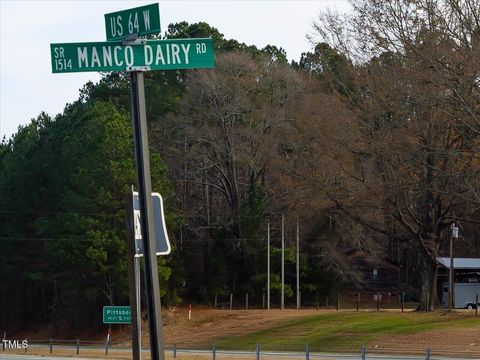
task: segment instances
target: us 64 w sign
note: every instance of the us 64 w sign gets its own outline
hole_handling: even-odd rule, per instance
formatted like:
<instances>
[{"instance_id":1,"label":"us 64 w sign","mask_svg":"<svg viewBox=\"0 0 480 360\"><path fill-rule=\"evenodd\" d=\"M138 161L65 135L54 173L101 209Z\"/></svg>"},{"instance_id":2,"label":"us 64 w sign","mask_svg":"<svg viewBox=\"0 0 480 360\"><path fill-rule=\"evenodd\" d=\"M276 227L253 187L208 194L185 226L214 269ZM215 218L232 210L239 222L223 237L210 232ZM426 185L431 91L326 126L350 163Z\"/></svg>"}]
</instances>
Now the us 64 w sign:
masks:
<instances>
[{"instance_id":1,"label":"us 64 w sign","mask_svg":"<svg viewBox=\"0 0 480 360\"><path fill-rule=\"evenodd\" d=\"M149 5L121 11L105 14L106 37L108 41L122 40L123 39L130 35L136 34L139 36L143 36L151 34L156 34L160 33L160 26L159 5L158 3Z\"/></svg>"}]
</instances>

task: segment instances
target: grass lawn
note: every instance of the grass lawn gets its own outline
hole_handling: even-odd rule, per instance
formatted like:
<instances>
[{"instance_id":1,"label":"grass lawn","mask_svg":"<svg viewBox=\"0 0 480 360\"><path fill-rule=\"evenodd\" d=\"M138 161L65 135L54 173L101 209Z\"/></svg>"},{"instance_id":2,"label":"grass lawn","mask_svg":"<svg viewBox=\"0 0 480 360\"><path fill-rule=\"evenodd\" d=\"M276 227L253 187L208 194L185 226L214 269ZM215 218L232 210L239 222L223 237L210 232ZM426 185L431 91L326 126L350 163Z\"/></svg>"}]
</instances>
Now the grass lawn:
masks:
<instances>
[{"instance_id":1,"label":"grass lawn","mask_svg":"<svg viewBox=\"0 0 480 360\"><path fill-rule=\"evenodd\" d=\"M252 332L245 335L224 338L217 342L217 347L225 349L254 349L257 344L261 344L262 350L280 350L303 351L305 344L309 344L312 351L339 351L358 350L362 345L373 341L376 337L403 334L419 333L432 330L451 328L477 327L475 331L479 331L480 320L471 316L453 315L438 313L425 313L409 312L405 313L387 312L340 312L336 313L321 314L310 317L287 320L268 328Z\"/></svg>"}]
</instances>

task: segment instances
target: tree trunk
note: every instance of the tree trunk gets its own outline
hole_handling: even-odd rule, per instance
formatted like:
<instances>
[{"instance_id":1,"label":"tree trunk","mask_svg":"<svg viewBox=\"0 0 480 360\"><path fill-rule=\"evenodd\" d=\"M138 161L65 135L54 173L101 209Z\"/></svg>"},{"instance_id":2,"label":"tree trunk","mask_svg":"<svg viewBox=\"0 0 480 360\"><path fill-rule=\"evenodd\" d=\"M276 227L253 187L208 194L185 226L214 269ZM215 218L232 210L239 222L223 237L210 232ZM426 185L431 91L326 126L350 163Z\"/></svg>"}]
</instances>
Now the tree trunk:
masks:
<instances>
[{"instance_id":1,"label":"tree trunk","mask_svg":"<svg viewBox=\"0 0 480 360\"><path fill-rule=\"evenodd\" d=\"M425 253L422 260L421 289L421 293L417 309L418 311L431 310L438 308L439 303L437 293L437 270L438 266L435 259L434 259L429 255Z\"/></svg>"}]
</instances>

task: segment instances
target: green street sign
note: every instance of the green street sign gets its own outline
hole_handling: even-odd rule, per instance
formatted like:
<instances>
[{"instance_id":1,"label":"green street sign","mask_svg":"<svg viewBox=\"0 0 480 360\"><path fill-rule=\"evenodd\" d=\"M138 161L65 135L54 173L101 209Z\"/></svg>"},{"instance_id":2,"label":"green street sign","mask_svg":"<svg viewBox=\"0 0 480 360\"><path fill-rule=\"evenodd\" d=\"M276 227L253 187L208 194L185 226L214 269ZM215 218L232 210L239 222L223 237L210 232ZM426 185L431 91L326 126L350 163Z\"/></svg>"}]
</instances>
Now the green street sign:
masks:
<instances>
[{"instance_id":1,"label":"green street sign","mask_svg":"<svg viewBox=\"0 0 480 360\"><path fill-rule=\"evenodd\" d=\"M130 306L103 306L103 323L108 324L126 324L131 323L131 311Z\"/></svg>"},{"instance_id":2,"label":"green street sign","mask_svg":"<svg viewBox=\"0 0 480 360\"><path fill-rule=\"evenodd\" d=\"M84 72L95 71L99 72L118 71L187 69L198 68L214 68L213 42L211 38L194 38L190 39L146 40L140 45L122 45L122 43L110 42L50 44L51 51L52 73Z\"/></svg>"},{"instance_id":3,"label":"green street sign","mask_svg":"<svg viewBox=\"0 0 480 360\"><path fill-rule=\"evenodd\" d=\"M105 14L105 24L107 41L123 40L130 35L136 34L139 36L143 36L151 34L160 34L160 22L159 7L158 2L154 4L148 5L121 11Z\"/></svg>"}]
</instances>

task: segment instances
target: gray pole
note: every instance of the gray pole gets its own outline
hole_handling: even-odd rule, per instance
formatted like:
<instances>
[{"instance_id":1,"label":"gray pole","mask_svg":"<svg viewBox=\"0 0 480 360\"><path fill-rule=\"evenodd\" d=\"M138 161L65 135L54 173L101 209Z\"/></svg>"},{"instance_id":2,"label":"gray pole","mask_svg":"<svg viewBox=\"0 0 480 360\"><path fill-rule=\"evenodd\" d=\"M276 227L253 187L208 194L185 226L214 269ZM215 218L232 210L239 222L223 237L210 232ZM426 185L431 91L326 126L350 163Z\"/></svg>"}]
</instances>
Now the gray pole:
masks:
<instances>
[{"instance_id":1,"label":"gray pole","mask_svg":"<svg viewBox=\"0 0 480 360\"><path fill-rule=\"evenodd\" d=\"M132 324L131 322L132 342L132 360L140 360L140 342L139 311L138 312L139 302L137 297L139 293L139 281L137 277L137 264L138 258L135 258L135 235L133 214L133 185L132 187L132 193L128 193L126 196L126 212L127 234L127 260L128 268L129 290L129 297L132 315L131 316ZM105 344L105 350L107 355L108 338Z\"/></svg>"},{"instance_id":2,"label":"gray pole","mask_svg":"<svg viewBox=\"0 0 480 360\"><path fill-rule=\"evenodd\" d=\"M267 309L270 310L270 223L268 219L267 224Z\"/></svg>"},{"instance_id":3,"label":"gray pole","mask_svg":"<svg viewBox=\"0 0 480 360\"><path fill-rule=\"evenodd\" d=\"M454 272L454 268L453 247L453 231L451 231L450 234L450 258L449 279L449 309L450 313L452 313L454 305L454 296L453 292L454 282L454 275L453 277ZM428 307L428 304L425 305Z\"/></svg>"},{"instance_id":4,"label":"gray pole","mask_svg":"<svg viewBox=\"0 0 480 360\"><path fill-rule=\"evenodd\" d=\"M136 311L137 315L136 317L138 336L138 359L141 360L141 353L142 349L141 338L141 331L142 333L141 326L142 322L141 317L141 288L140 284L141 280L140 275L140 258L136 257L135 260L135 276L136 298Z\"/></svg>"},{"instance_id":5,"label":"gray pole","mask_svg":"<svg viewBox=\"0 0 480 360\"><path fill-rule=\"evenodd\" d=\"M281 248L282 246L281 253L281 310L285 309L284 308L284 268L285 248L284 229L284 214L282 214L282 241Z\"/></svg>"},{"instance_id":6,"label":"gray pole","mask_svg":"<svg viewBox=\"0 0 480 360\"><path fill-rule=\"evenodd\" d=\"M144 84L144 74L139 71L134 71L130 73L130 82L132 102L132 120L134 129L135 151L139 197L141 215L141 229L144 246L144 257L145 275L146 295L150 336L150 351L152 360L165 360L163 336L158 268L156 253L155 233L153 217L153 209L151 195L152 191L151 186L149 154L147 131Z\"/></svg>"},{"instance_id":7,"label":"gray pole","mask_svg":"<svg viewBox=\"0 0 480 360\"><path fill-rule=\"evenodd\" d=\"M297 279L296 288L296 295L297 309L300 309L300 289L299 270L300 268L299 263L300 259L299 250L299 221L297 217L296 239L296 281Z\"/></svg>"}]
</instances>

